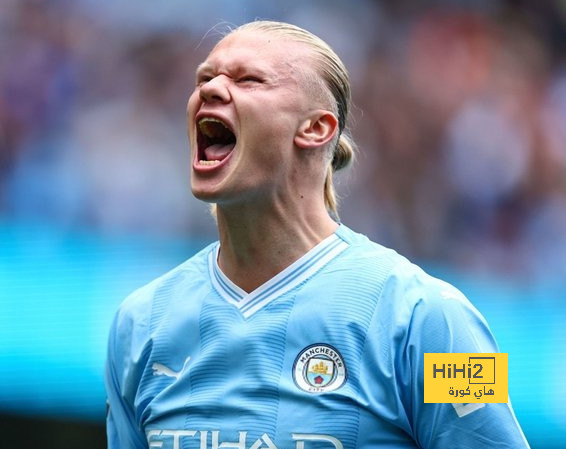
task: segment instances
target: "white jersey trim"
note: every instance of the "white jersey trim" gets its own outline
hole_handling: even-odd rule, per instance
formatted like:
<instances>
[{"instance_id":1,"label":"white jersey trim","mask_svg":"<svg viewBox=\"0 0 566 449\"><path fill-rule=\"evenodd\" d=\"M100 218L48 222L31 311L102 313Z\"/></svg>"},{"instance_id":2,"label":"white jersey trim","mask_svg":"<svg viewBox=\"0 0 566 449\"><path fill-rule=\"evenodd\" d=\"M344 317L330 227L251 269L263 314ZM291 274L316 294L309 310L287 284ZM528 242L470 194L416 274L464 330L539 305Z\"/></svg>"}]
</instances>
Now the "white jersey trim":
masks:
<instances>
[{"instance_id":1,"label":"white jersey trim","mask_svg":"<svg viewBox=\"0 0 566 449\"><path fill-rule=\"evenodd\" d=\"M219 243L211 250L208 257L210 277L213 285L216 290L225 300L239 309L244 317L248 318L282 295L294 288L312 276L347 248L350 246L335 233L325 239L292 264L250 293L246 292L235 284L222 272L217 263L220 247Z\"/></svg>"}]
</instances>

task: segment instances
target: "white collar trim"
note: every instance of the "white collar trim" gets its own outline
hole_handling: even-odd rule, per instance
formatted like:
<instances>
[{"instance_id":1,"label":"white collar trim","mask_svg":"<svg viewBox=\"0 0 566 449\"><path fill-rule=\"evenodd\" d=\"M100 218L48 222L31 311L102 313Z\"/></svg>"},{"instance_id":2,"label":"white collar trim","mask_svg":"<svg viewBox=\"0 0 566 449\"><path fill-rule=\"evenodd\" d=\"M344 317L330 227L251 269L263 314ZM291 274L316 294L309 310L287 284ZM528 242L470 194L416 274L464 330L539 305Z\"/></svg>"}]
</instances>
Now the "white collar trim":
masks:
<instances>
[{"instance_id":1,"label":"white collar trim","mask_svg":"<svg viewBox=\"0 0 566 449\"><path fill-rule=\"evenodd\" d=\"M348 247L349 245L335 233L322 241L293 263L282 271L250 293L246 292L235 284L222 272L217 263L220 246L219 242L210 252L208 259L210 276L215 289L226 301L238 308L246 319L265 307L270 303L295 287L313 275Z\"/></svg>"}]
</instances>

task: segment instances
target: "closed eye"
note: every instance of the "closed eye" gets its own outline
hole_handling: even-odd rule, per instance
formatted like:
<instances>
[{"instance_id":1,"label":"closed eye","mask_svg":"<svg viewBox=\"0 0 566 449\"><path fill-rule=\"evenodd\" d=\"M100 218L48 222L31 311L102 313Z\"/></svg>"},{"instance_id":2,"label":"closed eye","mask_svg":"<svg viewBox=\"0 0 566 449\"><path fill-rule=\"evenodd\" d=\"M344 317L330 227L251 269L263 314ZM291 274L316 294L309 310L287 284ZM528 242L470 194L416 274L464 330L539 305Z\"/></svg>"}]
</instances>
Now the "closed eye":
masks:
<instances>
[{"instance_id":1,"label":"closed eye","mask_svg":"<svg viewBox=\"0 0 566 449\"><path fill-rule=\"evenodd\" d=\"M240 83L263 83L263 80L260 78L256 76L250 75L246 75L239 78L238 78L237 82Z\"/></svg>"},{"instance_id":2,"label":"closed eye","mask_svg":"<svg viewBox=\"0 0 566 449\"><path fill-rule=\"evenodd\" d=\"M198 77L196 82L197 86L200 86L212 80L213 78L212 76L204 75Z\"/></svg>"}]
</instances>

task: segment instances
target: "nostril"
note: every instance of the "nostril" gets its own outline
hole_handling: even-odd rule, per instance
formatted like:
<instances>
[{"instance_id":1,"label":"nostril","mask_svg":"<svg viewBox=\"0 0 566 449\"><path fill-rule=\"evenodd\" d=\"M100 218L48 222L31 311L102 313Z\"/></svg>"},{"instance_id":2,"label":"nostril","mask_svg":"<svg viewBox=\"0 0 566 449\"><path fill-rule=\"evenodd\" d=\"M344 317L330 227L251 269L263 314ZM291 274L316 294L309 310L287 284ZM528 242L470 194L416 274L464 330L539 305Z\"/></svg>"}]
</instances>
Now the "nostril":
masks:
<instances>
[{"instance_id":1,"label":"nostril","mask_svg":"<svg viewBox=\"0 0 566 449\"><path fill-rule=\"evenodd\" d=\"M226 102L230 100L230 94L228 88L218 77L218 76L209 80L202 85L199 90L200 97L203 101L208 102L212 102L216 101L221 102Z\"/></svg>"},{"instance_id":2,"label":"nostril","mask_svg":"<svg viewBox=\"0 0 566 449\"><path fill-rule=\"evenodd\" d=\"M206 90L201 88L200 92L200 96L202 100L206 102L217 101L223 101L223 96L218 93L214 92L212 92L207 89Z\"/></svg>"}]
</instances>

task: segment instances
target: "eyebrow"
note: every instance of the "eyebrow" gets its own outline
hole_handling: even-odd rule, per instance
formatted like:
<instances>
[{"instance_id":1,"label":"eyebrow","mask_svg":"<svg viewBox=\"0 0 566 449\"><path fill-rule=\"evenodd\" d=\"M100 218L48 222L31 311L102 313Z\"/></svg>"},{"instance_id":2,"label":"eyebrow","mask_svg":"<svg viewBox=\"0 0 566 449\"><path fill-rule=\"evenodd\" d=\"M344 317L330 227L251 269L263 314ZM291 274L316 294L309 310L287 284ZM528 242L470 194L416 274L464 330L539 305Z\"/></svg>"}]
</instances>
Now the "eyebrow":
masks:
<instances>
[{"instance_id":1,"label":"eyebrow","mask_svg":"<svg viewBox=\"0 0 566 449\"><path fill-rule=\"evenodd\" d=\"M267 79L272 79L277 76L279 70L266 70L266 68L258 66L250 66L246 67L238 66L233 67L228 67L227 69L229 73L249 72L253 72ZM197 66L195 73L197 79L200 76L204 73L210 72L214 72L215 70L214 64L212 64L208 61L204 61L204 62Z\"/></svg>"},{"instance_id":2,"label":"eyebrow","mask_svg":"<svg viewBox=\"0 0 566 449\"><path fill-rule=\"evenodd\" d=\"M195 72L197 75L202 72L205 71L210 70L212 69L211 65L207 62L205 61L197 66L197 68Z\"/></svg>"}]
</instances>

